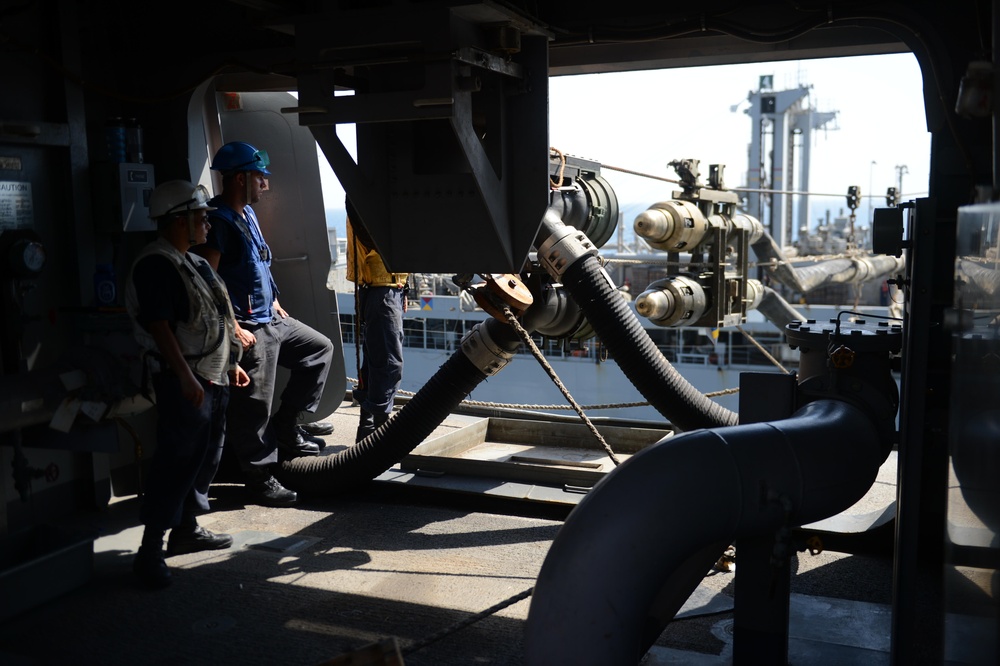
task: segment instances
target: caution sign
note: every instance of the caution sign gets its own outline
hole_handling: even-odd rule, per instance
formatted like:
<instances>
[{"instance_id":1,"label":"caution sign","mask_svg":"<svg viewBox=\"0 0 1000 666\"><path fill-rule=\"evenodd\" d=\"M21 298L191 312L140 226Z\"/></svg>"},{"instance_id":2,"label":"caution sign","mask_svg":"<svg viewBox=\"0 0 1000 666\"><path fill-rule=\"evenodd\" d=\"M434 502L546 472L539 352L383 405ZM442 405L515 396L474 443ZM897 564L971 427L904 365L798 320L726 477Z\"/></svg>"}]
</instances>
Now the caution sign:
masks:
<instances>
[{"instance_id":1,"label":"caution sign","mask_svg":"<svg viewBox=\"0 0 1000 666\"><path fill-rule=\"evenodd\" d=\"M27 182L7 181L0 181L0 230L24 228L33 226L33 207L31 189L31 184Z\"/></svg>"}]
</instances>

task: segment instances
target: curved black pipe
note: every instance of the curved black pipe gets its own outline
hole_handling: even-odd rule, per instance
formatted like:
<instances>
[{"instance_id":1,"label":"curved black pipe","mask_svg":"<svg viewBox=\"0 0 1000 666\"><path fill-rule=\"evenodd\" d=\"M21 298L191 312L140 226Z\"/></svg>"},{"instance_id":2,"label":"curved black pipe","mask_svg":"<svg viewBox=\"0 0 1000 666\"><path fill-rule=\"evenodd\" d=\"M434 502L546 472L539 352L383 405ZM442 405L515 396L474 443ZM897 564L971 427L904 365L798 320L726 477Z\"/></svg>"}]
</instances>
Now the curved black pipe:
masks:
<instances>
[{"instance_id":1,"label":"curved black pipe","mask_svg":"<svg viewBox=\"0 0 1000 666\"><path fill-rule=\"evenodd\" d=\"M671 436L633 456L602 479L568 517L552 544L535 586L524 637L526 664L637 664L718 557L734 539L774 533L779 527L800 525L828 517L850 507L869 490L885 457L877 428L861 410L841 401L821 400L807 404L789 419Z\"/></svg>"},{"instance_id":2,"label":"curved black pipe","mask_svg":"<svg viewBox=\"0 0 1000 666\"><path fill-rule=\"evenodd\" d=\"M563 283L626 376L654 408L680 429L687 430L735 425L738 421L738 415L707 398L684 378L667 360L649 337L632 311L611 282L594 254L587 252L585 244L574 244L573 236L564 236L567 228L560 218L558 206L551 206L544 216L535 244L539 251L539 258L549 271L560 273L552 276ZM550 240L568 238L567 244L559 240L550 246Z\"/></svg>"},{"instance_id":3,"label":"curved black pipe","mask_svg":"<svg viewBox=\"0 0 1000 666\"><path fill-rule=\"evenodd\" d=\"M360 442L334 455L296 458L282 463L278 475L283 483L299 492L314 495L326 495L356 488L368 482L400 460L424 440L458 405L487 375L464 354L464 343L439 369L429 381L386 423ZM514 352L521 342L516 332L507 324L494 319L488 319L476 326L486 326L490 339L505 351Z\"/></svg>"},{"instance_id":4,"label":"curved black pipe","mask_svg":"<svg viewBox=\"0 0 1000 666\"><path fill-rule=\"evenodd\" d=\"M608 280L596 256L588 256L568 267L564 277L564 284L584 310L587 318L623 372L649 403L675 425L683 430L734 425L738 422L738 415L707 398L684 378L665 358L646 332L626 302Z\"/></svg>"}]
</instances>

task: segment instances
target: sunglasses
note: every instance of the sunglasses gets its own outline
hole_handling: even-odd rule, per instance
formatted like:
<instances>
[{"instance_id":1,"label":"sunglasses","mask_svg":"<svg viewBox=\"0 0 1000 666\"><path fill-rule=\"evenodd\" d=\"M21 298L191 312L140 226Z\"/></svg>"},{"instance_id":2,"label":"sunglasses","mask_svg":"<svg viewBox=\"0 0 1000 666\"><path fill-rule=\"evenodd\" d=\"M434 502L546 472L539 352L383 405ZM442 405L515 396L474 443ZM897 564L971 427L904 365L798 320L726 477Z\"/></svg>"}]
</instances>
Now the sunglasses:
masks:
<instances>
[{"instance_id":1,"label":"sunglasses","mask_svg":"<svg viewBox=\"0 0 1000 666\"><path fill-rule=\"evenodd\" d=\"M244 163L235 166L233 170L242 170L243 167L252 166L253 170L265 172L270 163L269 156L265 150L256 150L252 155L250 160Z\"/></svg>"}]
</instances>

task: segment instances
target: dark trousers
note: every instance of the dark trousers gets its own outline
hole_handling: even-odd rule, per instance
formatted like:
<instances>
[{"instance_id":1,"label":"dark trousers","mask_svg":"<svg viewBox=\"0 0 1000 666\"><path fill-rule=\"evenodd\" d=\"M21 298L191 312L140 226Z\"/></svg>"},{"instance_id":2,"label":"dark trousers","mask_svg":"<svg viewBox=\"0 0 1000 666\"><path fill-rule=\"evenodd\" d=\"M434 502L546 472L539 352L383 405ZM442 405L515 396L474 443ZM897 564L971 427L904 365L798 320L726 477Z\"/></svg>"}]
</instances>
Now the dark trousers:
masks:
<instances>
[{"instance_id":1,"label":"dark trousers","mask_svg":"<svg viewBox=\"0 0 1000 666\"><path fill-rule=\"evenodd\" d=\"M390 287L363 287L358 288L358 311L361 317L361 339L362 361L358 388L353 391L353 397L360 405L362 410L372 414L390 414L401 381L403 365L403 300L405 296L402 288Z\"/></svg>"},{"instance_id":2,"label":"dark trousers","mask_svg":"<svg viewBox=\"0 0 1000 666\"><path fill-rule=\"evenodd\" d=\"M220 463L226 430L226 413L230 387L216 385L197 377L205 390L205 397L200 408L196 408L182 396L178 377L169 371L155 374L152 378L157 410L157 442L146 482L140 515L143 524L153 530L165 531L179 524L183 513L192 516L209 510L209 490Z\"/></svg>"},{"instance_id":3,"label":"dark trousers","mask_svg":"<svg viewBox=\"0 0 1000 666\"><path fill-rule=\"evenodd\" d=\"M227 446L245 472L256 466L277 463L277 444L267 431L274 395L277 370L279 366L290 370L289 379L280 397L281 403L297 412L314 412L320 402L331 365L334 350L332 342L325 336L294 318L277 318L268 323L256 324L242 321L240 326L256 335L256 343L245 352L240 364L250 377L250 385L244 388L232 387L228 415Z\"/></svg>"}]
</instances>

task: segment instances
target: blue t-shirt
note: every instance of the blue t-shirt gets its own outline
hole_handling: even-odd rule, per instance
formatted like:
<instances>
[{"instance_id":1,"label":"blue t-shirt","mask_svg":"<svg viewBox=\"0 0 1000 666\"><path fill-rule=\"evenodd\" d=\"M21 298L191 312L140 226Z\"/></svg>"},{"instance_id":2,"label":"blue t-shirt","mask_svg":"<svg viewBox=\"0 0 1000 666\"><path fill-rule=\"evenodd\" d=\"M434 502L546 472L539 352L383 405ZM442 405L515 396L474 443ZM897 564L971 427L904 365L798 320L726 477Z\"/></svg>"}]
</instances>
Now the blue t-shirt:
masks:
<instances>
[{"instance_id":1,"label":"blue t-shirt","mask_svg":"<svg viewBox=\"0 0 1000 666\"><path fill-rule=\"evenodd\" d=\"M273 316L273 302L279 293L270 271L271 256L270 249L264 239L252 208L245 206L243 217L216 197L208 203L218 209L208 213L211 225L205 246L220 252L218 271L227 287L237 320L253 322L270 322Z\"/></svg>"}]
</instances>

